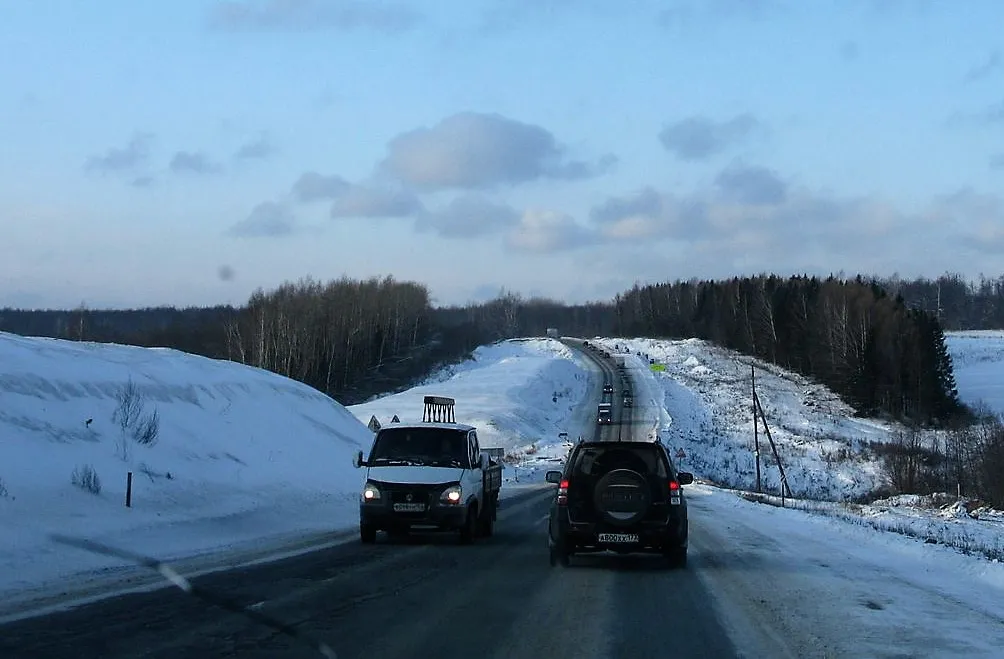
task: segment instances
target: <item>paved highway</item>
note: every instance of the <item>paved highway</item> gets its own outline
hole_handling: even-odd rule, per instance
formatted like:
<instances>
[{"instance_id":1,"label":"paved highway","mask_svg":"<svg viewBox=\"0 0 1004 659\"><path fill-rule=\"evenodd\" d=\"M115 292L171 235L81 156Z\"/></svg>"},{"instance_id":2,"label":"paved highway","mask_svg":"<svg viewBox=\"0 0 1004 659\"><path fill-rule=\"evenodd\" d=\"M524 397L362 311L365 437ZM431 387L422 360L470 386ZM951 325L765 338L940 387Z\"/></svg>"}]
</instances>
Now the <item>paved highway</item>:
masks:
<instances>
[{"instance_id":1,"label":"paved highway","mask_svg":"<svg viewBox=\"0 0 1004 659\"><path fill-rule=\"evenodd\" d=\"M758 652L739 654L732 645L699 572L710 565L695 551L687 570L668 570L659 557L576 556L571 568L550 568L545 543L545 523L552 491L536 492L504 503L494 537L469 546L458 546L453 535L417 537L394 543L381 538L375 546L363 546L355 542L269 564L208 575L195 580L198 586L275 616L332 646L340 659L392 659L445 657L580 659L687 656L707 658L769 656ZM231 613L218 610L173 588L118 597L74 610L0 626L0 657L13 658L239 657L281 659L319 656L299 641ZM625 423L601 430L609 440L617 431L646 433L638 407L622 418ZM608 364L602 369L615 385L615 410L620 408L619 378ZM701 513L692 507L692 542L701 538ZM582 401L594 411L598 400Z\"/></svg>"}]
</instances>

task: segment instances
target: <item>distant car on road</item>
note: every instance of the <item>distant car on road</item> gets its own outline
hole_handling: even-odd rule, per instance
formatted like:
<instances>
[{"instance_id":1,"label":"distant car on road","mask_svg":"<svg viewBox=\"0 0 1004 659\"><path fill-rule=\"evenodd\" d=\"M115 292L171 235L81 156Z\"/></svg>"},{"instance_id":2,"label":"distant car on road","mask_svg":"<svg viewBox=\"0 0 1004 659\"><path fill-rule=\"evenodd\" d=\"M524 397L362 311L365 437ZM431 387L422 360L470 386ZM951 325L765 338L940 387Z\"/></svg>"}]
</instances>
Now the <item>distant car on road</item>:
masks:
<instances>
[{"instance_id":1,"label":"distant car on road","mask_svg":"<svg viewBox=\"0 0 1004 659\"><path fill-rule=\"evenodd\" d=\"M622 403L624 408L625 407L629 407L627 408L633 407L633 397L628 395L624 395Z\"/></svg>"},{"instance_id":2,"label":"distant car on road","mask_svg":"<svg viewBox=\"0 0 1004 659\"><path fill-rule=\"evenodd\" d=\"M605 383L603 387L603 393L606 394L612 394L613 392L613 385L610 383Z\"/></svg>"},{"instance_id":3,"label":"distant car on road","mask_svg":"<svg viewBox=\"0 0 1004 659\"><path fill-rule=\"evenodd\" d=\"M566 565L573 554L610 551L621 553L641 552L662 554L676 567L686 566L689 531L688 509L682 486L693 483L693 475L687 472L678 472L666 447L658 441L580 442L573 448L563 471L549 471L546 475L547 482L557 484L558 489L549 514L548 541L551 563Z\"/></svg>"}]
</instances>

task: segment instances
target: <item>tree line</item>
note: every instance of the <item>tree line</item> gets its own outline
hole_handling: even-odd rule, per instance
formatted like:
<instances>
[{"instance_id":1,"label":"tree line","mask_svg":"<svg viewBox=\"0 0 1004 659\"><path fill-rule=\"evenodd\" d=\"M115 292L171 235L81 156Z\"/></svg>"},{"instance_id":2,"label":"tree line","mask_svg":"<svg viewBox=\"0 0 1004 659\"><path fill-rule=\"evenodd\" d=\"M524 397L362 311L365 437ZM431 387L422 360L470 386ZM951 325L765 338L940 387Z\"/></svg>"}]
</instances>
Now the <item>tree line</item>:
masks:
<instances>
[{"instance_id":1,"label":"tree line","mask_svg":"<svg viewBox=\"0 0 1004 659\"><path fill-rule=\"evenodd\" d=\"M694 281L638 286L614 299L620 335L681 338L694 336L773 363L820 381L842 396L864 415L882 413L927 424L945 422L962 412L943 332L936 318L920 309L910 308L900 296L892 297L875 281L797 276L788 278L767 275L719 281Z\"/></svg>"},{"instance_id":2,"label":"tree line","mask_svg":"<svg viewBox=\"0 0 1004 659\"><path fill-rule=\"evenodd\" d=\"M903 430L889 444L874 447L882 452L888 474L896 492L916 494L950 493L982 501L998 509L1004 508L1004 422L1001 417L986 410L975 410L972 414L974 418L963 423L955 424L936 435L933 443L914 428Z\"/></svg>"},{"instance_id":3,"label":"tree line","mask_svg":"<svg viewBox=\"0 0 1004 659\"><path fill-rule=\"evenodd\" d=\"M875 280L893 296L900 295L909 307L922 310L938 318L943 328L950 331L959 330L1004 329L1004 274L992 279L983 275L975 280L969 280L957 273L946 273L935 279L921 278L910 280L903 280L896 277Z\"/></svg>"},{"instance_id":4,"label":"tree line","mask_svg":"<svg viewBox=\"0 0 1004 659\"><path fill-rule=\"evenodd\" d=\"M412 384L438 365L461 359L477 346L506 338L543 335L547 327L556 327L567 335L602 336L698 337L780 365L824 382L861 411L932 423L946 418L960 410L939 316L929 310L930 287L922 281L762 276L725 280L683 281L634 287L610 301L573 305L547 299L525 297L504 289L491 301L443 307L434 306L426 286L389 277L358 280L343 278L323 283L309 278L286 283L271 291L257 290L245 305L181 309L92 310L83 306L70 310L0 310L0 330L30 335L167 347L260 367L300 380L347 404ZM1001 293L999 288L967 285L966 294L983 301L966 303L962 308L989 308L994 302L979 296ZM942 280L941 312L959 307L948 287L953 275Z\"/></svg>"}]
</instances>

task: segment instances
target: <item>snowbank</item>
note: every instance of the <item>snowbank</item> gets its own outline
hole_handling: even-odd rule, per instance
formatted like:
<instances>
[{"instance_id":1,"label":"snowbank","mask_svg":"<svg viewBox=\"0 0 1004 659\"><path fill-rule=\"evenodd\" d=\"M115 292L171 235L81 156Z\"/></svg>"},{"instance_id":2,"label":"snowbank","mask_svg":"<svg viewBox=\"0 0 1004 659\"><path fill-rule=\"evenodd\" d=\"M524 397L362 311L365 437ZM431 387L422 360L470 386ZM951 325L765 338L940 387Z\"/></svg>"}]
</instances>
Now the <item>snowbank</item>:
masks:
<instances>
[{"instance_id":1,"label":"snowbank","mask_svg":"<svg viewBox=\"0 0 1004 659\"><path fill-rule=\"evenodd\" d=\"M265 371L173 351L22 337L1 333L0 338L0 474L7 497L0 499L0 591L30 585L38 581L115 563L53 546L46 538L52 531L77 534L170 558L293 530L328 529L348 521L344 513L359 487L359 476L351 466L351 455L370 440L370 432L341 405L309 387ZM92 471L101 485L88 491L72 484L73 475ZM124 506L129 471L133 472L132 508Z\"/></svg>"}]
</instances>

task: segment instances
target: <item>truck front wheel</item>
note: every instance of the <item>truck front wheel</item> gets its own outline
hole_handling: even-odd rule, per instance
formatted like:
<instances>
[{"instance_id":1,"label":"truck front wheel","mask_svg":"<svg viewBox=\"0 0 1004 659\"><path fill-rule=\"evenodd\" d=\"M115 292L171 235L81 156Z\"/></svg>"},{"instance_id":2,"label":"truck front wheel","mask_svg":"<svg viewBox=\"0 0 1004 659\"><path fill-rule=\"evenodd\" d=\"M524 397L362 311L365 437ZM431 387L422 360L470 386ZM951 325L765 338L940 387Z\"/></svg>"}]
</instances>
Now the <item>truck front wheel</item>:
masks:
<instances>
[{"instance_id":1,"label":"truck front wheel","mask_svg":"<svg viewBox=\"0 0 1004 659\"><path fill-rule=\"evenodd\" d=\"M369 544L374 543L376 539L376 530L373 526L365 524L360 524L360 539L362 543Z\"/></svg>"},{"instance_id":2,"label":"truck front wheel","mask_svg":"<svg viewBox=\"0 0 1004 659\"><path fill-rule=\"evenodd\" d=\"M479 532L482 537L492 537L494 533L495 512L494 506L490 506L483 511L480 517L480 527Z\"/></svg>"},{"instance_id":3,"label":"truck front wheel","mask_svg":"<svg viewBox=\"0 0 1004 659\"><path fill-rule=\"evenodd\" d=\"M478 530L478 521L477 508L472 506L467 509L467 513L464 525L460 530L460 534L459 538L461 544L469 544L473 542Z\"/></svg>"}]
</instances>

